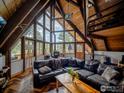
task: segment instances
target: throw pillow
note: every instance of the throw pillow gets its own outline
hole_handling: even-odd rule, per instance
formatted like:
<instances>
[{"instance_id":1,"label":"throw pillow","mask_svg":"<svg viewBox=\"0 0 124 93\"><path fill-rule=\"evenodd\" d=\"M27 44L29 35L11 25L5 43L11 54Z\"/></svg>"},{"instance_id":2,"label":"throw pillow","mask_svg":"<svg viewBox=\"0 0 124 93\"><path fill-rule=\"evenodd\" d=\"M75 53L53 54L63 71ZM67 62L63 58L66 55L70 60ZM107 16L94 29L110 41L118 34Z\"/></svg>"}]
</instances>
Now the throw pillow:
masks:
<instances>
[{"instance_id":1,"label":"throw pillow","mask_svg":"<svg viewBox=\"0 0 124 93\"><path fill-rule=\"evenodd\" d=\"M104 71L102 75L102 77L103 77L108 81L109 81L119 74L119 72L115 70L110 67L107 67Z\"/></svg>"},{"instance_id":2,"label":"throw pillow","mask_svg":"<svg viewBox=\"0 0 124 93\"><path fill-rule=\"evenodd\" d=\"M39 70L38 70L40 74L45 74L50 72L51 70L51 68L47 66L42 66L44 67L39 68Z\"/></svg>"},{"instance_id":3,"label":"throw pillow","mask_svg":"<svg viewBox=\"0 0 124 93\"><path fill-rule=\"evenodd\" d=\"M97 69L97 73L101 75L107 67L109 65L103 64L99 64L98 68Z\"/></svg>"}]
</instances>

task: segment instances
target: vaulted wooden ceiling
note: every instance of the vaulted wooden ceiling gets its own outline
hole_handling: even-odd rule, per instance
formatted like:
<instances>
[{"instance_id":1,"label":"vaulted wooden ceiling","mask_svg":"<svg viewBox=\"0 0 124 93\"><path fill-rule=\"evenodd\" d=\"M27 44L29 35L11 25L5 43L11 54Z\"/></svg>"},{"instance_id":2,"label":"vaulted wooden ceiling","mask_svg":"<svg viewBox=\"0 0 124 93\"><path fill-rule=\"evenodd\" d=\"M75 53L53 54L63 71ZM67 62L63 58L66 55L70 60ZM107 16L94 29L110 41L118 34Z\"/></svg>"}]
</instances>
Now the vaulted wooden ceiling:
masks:
<instances>
[{"instance_id":1,"label":"vaulted wooden ceiling","mask_svg":"<svg viewBox=\"0 0 124 93\"><path fill-rule=\"evenodd\" d=\"M123 17L124 13L124 9L123 4L124 6L124 0L89 0L88 3L88 18L87 23L88 21L87 28L87 36L85 36L86 33L84 27L85 29L85 10L84 1L86 0L56 0L56 5L55 3L56 12L55 11L56 16L64 16L64 14L68 13L72 13L72 17L71 20L67 20L67 22L70 26L74 28L83 39L85 41L89 43L89 41L86 37L90 37L94 48L96 50L115 51L124 51L124 36L123 38L124 32L124 19ZM22 29L19 27L23 26L26 29L30 24L36 16L40 15L40 13L47 8L50 4L54 4L54 3L50 3L54 1L54 0L4 0L0 0L0 15L4 17L7 21L7 23L4 28L0 34L0 48L2 49L6 49L14 43L23 33Z\"/></svg>"},{"instance_id":2,"label":"vaulted wooden ceiling","mask_svg":"<svg viewBox=\"0 0 124 93\"><path fill-rule=\"evenodd\" d=\"M7 20L13 15L15 11L17 11L20 6L26 1L24 0L0 0L0 15L6 19L4 20Z\"/></svg>"}]
</instances>

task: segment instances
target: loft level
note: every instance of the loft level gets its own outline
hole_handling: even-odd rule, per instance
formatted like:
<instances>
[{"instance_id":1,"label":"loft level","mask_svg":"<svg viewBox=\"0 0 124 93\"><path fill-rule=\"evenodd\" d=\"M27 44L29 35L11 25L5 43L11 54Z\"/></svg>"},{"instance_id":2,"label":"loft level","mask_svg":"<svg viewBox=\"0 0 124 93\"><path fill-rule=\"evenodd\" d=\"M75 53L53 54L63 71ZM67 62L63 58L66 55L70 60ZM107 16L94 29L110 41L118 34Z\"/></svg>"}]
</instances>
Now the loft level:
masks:
<instances>
[{"instance_id":1,"label":"loft level","mask_svg":"<svg viewBox=\"0 0 124 93\"><path fill-rule=\"evenodd\" d=\"M90 22L89 20L88 30L92 32L94 32L110 28L124 25L124 17L123 19L124 13L124 7L123 6L124 2L122 1L118 3L113 6L103 10L104 11L101 11L102 16L98 18L95 18L95 14L93 19L93 17L91 17L89 18Z\"/></svg>"}]
</instances>

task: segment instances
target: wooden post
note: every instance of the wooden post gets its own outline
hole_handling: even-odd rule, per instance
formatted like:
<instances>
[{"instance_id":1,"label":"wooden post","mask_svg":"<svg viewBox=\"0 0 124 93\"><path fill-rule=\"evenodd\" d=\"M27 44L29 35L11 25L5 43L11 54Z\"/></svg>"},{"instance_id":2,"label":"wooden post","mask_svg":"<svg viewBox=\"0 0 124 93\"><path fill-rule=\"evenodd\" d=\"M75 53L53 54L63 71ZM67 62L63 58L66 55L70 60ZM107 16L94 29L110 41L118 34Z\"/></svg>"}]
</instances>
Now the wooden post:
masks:
<instances>
[{"instance_id":1,"label":"wooden post","mask_svg":"<svg viewBox=\"0 0 124 93\"><path fill-rule=\"evenodd\" d=\"M22 37L21 40L21 57L23 60L23 73L25 70L25 37Z\"/></svg>"},{"instance_id":2,"label":"wooden post","mask_svg":"<svg viewBox=\"0 0 124 93\"><path fill-rule=\"evenodd\" d=\"M53 44L52 41L53 43L52 38L53 38L52 35L53 30L52 27L52 5L50 5L50 43L51 41L50 46L50 52L51 54L53 50L52 46L53 48Z\"/></svg>"},{"instance_id":3,"label":"wooden post","mask_svg":"<svg viewBox=\"0 0 124 93\"><path fill-rule=\"evenodd\" d=\"M36 25L37 27L36 22L36 18L34 21L34 30L33 28L34 34L34 55L36 61L37 58L37 29Z\"/></svg>"},{"instance_id":4,"label":"wooden post","mask_svg":"<svg viewBox=\"0 0 124 93\"><path fill-rule=\"evenodd\" d=\"M43 14L43 55L45 55L45 11Z\"/></svg>"},{"instance_id":5,"label":"wooden post","mask_svg":"<svg viewBox=\"0 0 124 93\"><path fill-rule=\"evenodd\" d=\"M53 25L53 30L52 28L54 35L54 51L56 51L56 41L55 28L55 18L54 20L55 16L55 0L54 1L54 3L52 7L52 11L53 19L52 17Z\"/></svg>"},{"instance_id":6,"label":"wooden post","mask_svg":"<svg viewBox=\"0 0 124 93\"><path fill-rule=\"evenodd\" d=\"M6 52L5 57L5 65L9 67L9 71L8 72L9 78L11 78L11 50L9 48Z\"/></svg>"},{"instance_id":7,"label":"wooden post","mask_svg":"<svg viewBox=\"0 0 124 93\"><path fill-rule=\"evenodd\" d=\"M65 48L65 40L66 42L65 37L65 33L66 35L65 30L65 19L63 19L63 25L64 29L63 36L64 41L63 46L63 52L65 56L65 51L66 53Z\"/></svg>"},{"instance_id":8,"label":"wooden post","mask_svg":"<svg viewBox=\"0 0 124 93\"><path fill-rule=\"evenodd\" d=\"M86 39L89 33L88 28L88 21L89 23L88 16L88 0L84 0L84 4L83 2L84 8L84 25L85 29L84 27L85 35L85 37ZM90 40L92 53L92 57L94 60L94 48ZM85 47L84 49L86 50ZM86 56L86 55L85 54L85 56Z\"/></svg>"},{"instance_id":9,"label":"wooden post","mask_svg":"<svg viewBox=\"0 0 124 93\"><path fill-rule=\"evenodd\" d=\"M74 37L75 41L74 46L75 57L76 57L77 51L77 45L76 36L76 32L74 30Z\"/></svg>"}]
</instances>

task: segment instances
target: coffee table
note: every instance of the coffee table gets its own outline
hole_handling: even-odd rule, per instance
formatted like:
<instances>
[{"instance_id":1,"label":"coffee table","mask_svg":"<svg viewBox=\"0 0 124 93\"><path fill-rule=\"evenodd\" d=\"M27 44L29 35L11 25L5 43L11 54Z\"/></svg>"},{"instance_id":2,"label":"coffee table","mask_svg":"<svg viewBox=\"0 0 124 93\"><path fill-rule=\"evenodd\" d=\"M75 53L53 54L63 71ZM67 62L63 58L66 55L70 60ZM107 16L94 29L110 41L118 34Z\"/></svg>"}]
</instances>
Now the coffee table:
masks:
<instances>
[{"instance_id":1,"label":"coffee table","mask_svg":"<svg viewBox=\"0 0 124 93\"><path fill-rule=\"evenodd\" d=\"M95 89L83 82L78 79L74 78L76 79L73 81L72 80L72 76L70 74L66 73L59 75L55 77L56 79L56 92L59 93L59 89L58 86L59 88L59 83L60 83L71 93L101 93L99 91Z\"/></svg>"}]
</instances>

